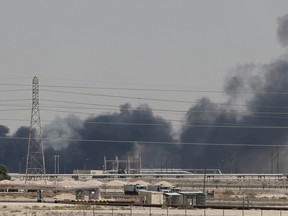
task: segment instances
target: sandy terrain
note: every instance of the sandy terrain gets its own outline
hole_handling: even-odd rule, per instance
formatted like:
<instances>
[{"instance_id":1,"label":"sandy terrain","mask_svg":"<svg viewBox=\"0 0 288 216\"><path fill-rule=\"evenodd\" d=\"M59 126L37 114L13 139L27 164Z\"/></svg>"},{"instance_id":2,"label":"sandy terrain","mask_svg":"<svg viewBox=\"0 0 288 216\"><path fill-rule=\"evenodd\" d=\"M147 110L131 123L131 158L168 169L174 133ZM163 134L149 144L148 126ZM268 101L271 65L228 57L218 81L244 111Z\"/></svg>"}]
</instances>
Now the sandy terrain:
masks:
<instances>
[{"instance_id":1,"label":"sandy terrain","mask_svg":"<svg viewBox=\"0 0 288 216\"><path fill-rule=\"evenodd\" d=\"M288 211L276 211L246 210L245 211L237 210L189 209L157 208L131 207L102 206L82 205L72 205L56 203L53 203L54 200L62 200L66 199L71 200L75 200L75 192L58 193L51 192L45 195L44 199L52 203L37 203L35 197L27 197L20 193L8 195L4 194L0 194L0 216L10 216L23 215L40 216L59 215L63 216L82 215L90 216L95 215L117 215L121 216L128 215L142 216L151 215L178 215L207 216L279 216L288 216ZM217 202L234 201L238 204L242 202L242 197L244 196L255 205L259 201L265 202L266 204L276 202L282 205L288 206L288 195L287 191L275 190L266 190L250 191L223 189L218 189L215 192L215 197L211 200ZM88 185L96 185L103 186L102 190L114 193L116 192L123 191L123 186L126 182L125 181L115 180L108 181L104 183L96 180L78 181L67 179L56 182L57 185L67 186ZM0 182L0 188L2 184L21 184L25 182L18 180L14 180L12 181L4 181ZM147 184L147 183L139 179L137 183ZM30 183L37 184L44 184L40 181ZM47 183L48 185L52 185L56 183L53 181ZM29 200L30 198L30 202L23 202ZM14 200L19 202L10 202ZM167 183L163 181L162 183Z\"/></svg>"},{"instance_id":2,"label":"sandy terrain","mask_svg":"<svg viewBox=\"0 0 288 216\"><path fill-rule=\"evenodd\" d=\"M208 216L259 216L288 216L288 211L272 211L250 210L245 210L244 212L241 210L221 210L205 209L207 210L199 209L191 209L187 210L183 209L167 209L155 208L133 207L127 207L95 206L93 211L93 206L79 205L54 204L52 203L0 203L0 216L14 216L18 215L37 216L60 216L73 216L80 215L93 216L116 215L120 216L129 215L142 216L153 215L157 216L164 215L179 215Z\"/></svg>"}]
</instances>

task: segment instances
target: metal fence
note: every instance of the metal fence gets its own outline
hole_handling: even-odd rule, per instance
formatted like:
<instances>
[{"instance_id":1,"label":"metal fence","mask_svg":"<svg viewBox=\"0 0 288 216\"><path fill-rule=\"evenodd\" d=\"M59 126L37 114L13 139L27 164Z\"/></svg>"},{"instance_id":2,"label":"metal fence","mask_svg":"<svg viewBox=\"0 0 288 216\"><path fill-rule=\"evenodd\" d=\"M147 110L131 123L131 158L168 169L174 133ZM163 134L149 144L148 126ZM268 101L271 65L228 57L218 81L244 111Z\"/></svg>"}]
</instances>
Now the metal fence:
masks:
<instances>
[{"instance_id":1,"label":"metal fence","mask_svg":"<svg viewBox=\"0 0 288 216\"><path fill-rule=\"evenodd\" d=\"M81 211L75 212L71 212L67 215L70 216L82 215L89 216L170 216L229 216L288 216L288 211L278 210L262 210L258 209L248 210L214 209L186 209L164 208L138 207L129 206L121 207L117 206L101 207L93 206L88 208ZM66 215L65 213L60 215Z\"/></svg>"}]
</instances>

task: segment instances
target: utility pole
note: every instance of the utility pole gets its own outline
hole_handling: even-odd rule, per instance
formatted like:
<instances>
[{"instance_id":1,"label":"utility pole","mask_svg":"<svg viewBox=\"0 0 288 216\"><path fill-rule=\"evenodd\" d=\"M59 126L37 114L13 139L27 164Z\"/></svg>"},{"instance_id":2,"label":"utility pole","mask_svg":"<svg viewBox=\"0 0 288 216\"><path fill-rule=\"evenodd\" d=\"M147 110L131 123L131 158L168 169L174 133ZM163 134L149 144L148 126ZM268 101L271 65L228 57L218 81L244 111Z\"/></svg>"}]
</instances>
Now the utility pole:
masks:
<instances>
[{"instance_id":1,"label":"utility pole","mask_svg":"<svg viewBox=\"0 0 288 216\"><path fill-rule=\"evenodd\" d=\"M203 182L203 193L205 193L206 187L206 166L204 169Z\"/></svg>"},{"instance_id":2,"label":"utility pole","mask_svg":"<svg viewBox=\"0 0 288 216\"><path fill-rule=\"evenodd\" d=\"M57 155L54 155L54 173L56 178L59 173L59 157L61 156Z\"/></svg>"},{"instance_id":3,"label":"utility pole","mask_svg":"<svg viewBox=\"0 0 288 216\"><path fill-rule=\"evenodd\" d=\"M32 102L31 117L29 135L29 139L27 155L26 165L25 184L28 180L37 179L44 179L46 184L46 174L45 165L44 152L42 138L42 131L40 118L39 99L39 82L37 77L36 76L33 78L32 87Z\"/></svg>"}]
</instances>

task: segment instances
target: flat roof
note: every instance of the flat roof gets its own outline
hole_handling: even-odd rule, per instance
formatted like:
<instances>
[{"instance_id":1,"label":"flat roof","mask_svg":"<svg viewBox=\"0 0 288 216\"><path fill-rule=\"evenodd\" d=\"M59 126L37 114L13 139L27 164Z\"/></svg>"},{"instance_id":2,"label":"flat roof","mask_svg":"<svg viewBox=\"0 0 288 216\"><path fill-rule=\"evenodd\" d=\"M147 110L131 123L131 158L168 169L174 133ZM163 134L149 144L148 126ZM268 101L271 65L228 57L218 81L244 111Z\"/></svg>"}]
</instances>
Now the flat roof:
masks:
<instances>
[{"instance_id":1,"label":"flat roof","mask_svg":"<svg viewBox=\"0 0 288 216\"><path fill-rule=\"evenodd\" d=\"M164 193L165 195L172 196L179 196L180 194L175 192L171 192L169 193Z\"/></svg>"},{"instance_id":2,"label":"flat roof","mask_svg":"<svg viewBox=\"0 0 288 216\"><path fill-rule=\"evenodd\" d=\"M180 194L192 195L195 194L205 194L205 193L200 191L190 192L186 191L188 192L182 191L177 192Z\"/></svg>"}]
</instances>

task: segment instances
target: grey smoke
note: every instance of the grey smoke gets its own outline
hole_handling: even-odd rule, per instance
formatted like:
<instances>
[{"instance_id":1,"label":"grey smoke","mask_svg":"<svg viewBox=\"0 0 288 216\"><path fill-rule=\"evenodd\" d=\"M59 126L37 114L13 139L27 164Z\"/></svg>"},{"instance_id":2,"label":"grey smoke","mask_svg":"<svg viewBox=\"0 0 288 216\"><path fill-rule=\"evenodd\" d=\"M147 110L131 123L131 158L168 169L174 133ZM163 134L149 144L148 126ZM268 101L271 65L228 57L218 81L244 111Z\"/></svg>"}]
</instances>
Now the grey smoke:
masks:
<instances>
[{"instance_id":1,"label":"grey smoke","mask_svg":"<svg viewBox=\"0 0 288 216\"><path fill-rule=\"evenodd\" d=\"M167 148L160 145L152 144L143 144L143 142L155 142L162 141L173 142L173 135L172 128L169 122L168 122L161 117L154 114L152 109L146 104L142 104L135 108L132 108L130 104L122 104L118 112L110 113L106 113L87 119L84 123L83 129L81 134L83 139L94 140L108 140L123 141L122 143L112 142L107 143L105 142L92 145L79 145L80 151L89 154L94 153L94 157L97 157L99 161L105 156L113 158L117 155L123 158L127 158L128 155L133 156L141 155L149 165L156 163L161 152L168 152L171 150L171 146ZM106 125L102 123L106 121Z\"/></svg>"},{"instance_id":2,"label":"grey smoke","mask_svg":"<svg viewBox=\"0 0 288 216\"><path fill-rule=\"evenodd\" d=\"M252 63L248 64L242 65L236 67L230 71L230 72L227 76L224 85L224 90L228 96L229 101L228 102L232 104L235 103L246 103L247 100L250 100L253 95L251 92L260 92L261 90L261 86L264 78L262 74L263 72L263 68L261 65L257 65Z\"/></svg>"},{"instance_id":3,"label":"grey smoke","mask_svg":"<svg viewBox=\"0 0 288 216\"><path fill-rule=\"evenodd\" d=\"M197 104L191 107L186 115L186 124L183 126L180 138L182 142L228 144L228 147L202 145L198 146L184 146L182 150L182 166L189 164L196 168L211 167L217 168L220 161L224 161L224 167L225 171L238 172L286 172L288 145L287 121L288 117L288 55L286 54L267 64L257 65L252 63L239 66L230 71L225 82L224 87L227 97L226 105L220 105L207 98L200 99ZM288 15L284 15L278 19L279 26L277 31L279 42L284 46L288 46ZM242 144L248 146L234 147L229 147L229 144ZM261 145L279 145L282 147L264 147ZM248 147L249 144L259 144L259 147ZM221 125L227 125L228 127L220 127ZM265 126L271 128L258 128ZM239 126L241 127L230 127L228 126Z\"/></svg>"},{"instance_id":4,"label":"grey smoke","mask_svg":"<svg viewBox=\"0 0 288 216\"><path fill-rule=\"evenodd\" d=\"M245 65L234 70L225 83L225 89L228 97L226 106L219 105L207 98L200 99L197 104L190 108L186 116L187 123L183 126L181 137L182 142L216 143L221 144L236 144L283 145L280 150L276 148L258 147L238 147L237 152L238 168L232 171L255 172L261 170L264 172L268 172L272 171L272 166L276 166L273 161L271 155L278 151L279 169L285 170L287 160L283 152L287 152L287 145L288 135L285 129L274 128L272 126L287 127L288 99L288 59L282 57L268 64L262 65ZM188 161L196 167L203 167L205 163L208 166L216 166L221 160L226 160L226 170L229 168L231 155L229 147L211 146L186 147L183 152L187 161L183 160L183 166ZM235 106L235 101L239 101L239 94L242 106ZM256 126L268 126L273 128L265 129ZM236 126L238 125L243 127L229 127L229 125ZM206 127L193 126L202 124ZM255 126L255 128L250 128L245 126ZM228 127L221 127L221 125L228 125ZM191 159L187 160L190 153ZM273 172L276 171L274 167Z\"/></svg>"},{"instance_id":5,"label":"grey smoke","mask_svg":"<svg viewBox=\"0 0 288 216\"><path fill-rule=\"evenodd\" d=\"M135 140L132 151L131 153L133 157L137 158L141 157L142 152L144 152L144 146L140 144L136 141Z\"/></svg>"},{"instance_id":6,"label":"grey smoke","mask_svg":"<svg viewBox=\"0 0 288 216\"><path fill-rule=\"evenodd\" d=\"M64 148L67 148L72 141L73 143L73 139L80 139L81 137L80 133L78 132L82 129L83 125L83 121L78 117L74 115L69 115L65 118L62 118L58 117L51 123L45 126L44 129L43 133L44 147L46 148L50 148L50 147L57 151L58 151Z\"/></svg>"},{"instance_id":7,"label":"grey smoke","mask_svg":"<svg viewBox=\"0 0 288 216\"><path fill-rule=\"evenodd\" d=\"M278 18L278 30L277 28L278 39L281 45L285 47L288 45L288 14L285 15Z\"/></svg>"},{"instance_id":8,"label":"grey smoke","mask_svg":"<svg viewBox=\"0 0 288 216\"><path fill-rule=\"evenodd\" d=\"M161 117L154 114L152 109L146 104L142 104L134 108L127 103L120 106L119 111L105 113L95 116L91 116L87 119L81 120L75 116L70 116L63 118L59 117L49 124L44 127L44 133L43 135L47 158L51 161L46 164L52 164L53 154L59 154L61 158L61 163L65 165L65 170L82 169L85 161L89 168L98 169L102 169L104 155L108 159L114 159L117 155L121 161L129 156L136 159L141 155L143 166L149 167L154 166L158 168L164 160L159 156L168 157L171 152L176 153L174 145L162 146L164 145L149 143L152 142L174 142L171 124ZM176 158L175 156L172 163L176 166Z\"/></svg>"},{"instance_id":9,"label":"grey smoke","mask_svg":"<svg viewBox=\"0 0 288 216\"><path fill-rule=\"evenodd\" d=\"M103 155L110 159L117 155L124 158L128 155L142 156L144 167L153 167L158 168L164 164L172 164L176 167L189 168L217 168L221 165L222 171L243 172L275 172L272 157L275 152L279 152L279 172L286 172L288 145L287 123L288 119L288 55L283 55L271 63L258 65L252 63L236 67L229 74L225 82L224 87L227 97L226 105L221 105L206 97L199 99L197 104L192 106L185 116L186 123L182 128L180 139L183 143L191 143L248 144L282 145L281 148L253 147L244 146L240 147L195 145L185 145L179 146L169 145L145 144L145 142L175 142L172 129L170 123L159 116L154 115L153 110L146 104L134 108L129 104L121 105L119 111L111 113L105 113L82 120L75 116L69 116L65 118L59 118L44 127L43 134L47 164L53 171L53 155L56 153L61 155L61 163L67 172L83 168L83 161L89 163L89 168L102 169ZM0 162L6 164L9 170L14 172L18 170L19 163L27 152L27 143L25 139L16 141L2 138L0 148ZM279 26L277 30L279 43L284 46L288 46L288 14L278 18ZM22 127L12 136L27 138L29 129ZM0 125L0 135L5 138L9 136L9 128ZM72 139L93 140L114 140L123 142L89 142L77 141ZM234 151L238 151L235 155L236 162L231 170L230 163ZM262 129L257 126L283 126L283 129L276 128ZM219 127L222 125L233 125L244 127ZM256 126L255 128L245 128L245 126ZM176 166L176 160L181 162ZM234 106L238 103L242 106Z\"/></svg>"}]
</instances>

